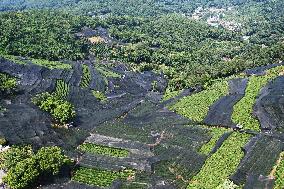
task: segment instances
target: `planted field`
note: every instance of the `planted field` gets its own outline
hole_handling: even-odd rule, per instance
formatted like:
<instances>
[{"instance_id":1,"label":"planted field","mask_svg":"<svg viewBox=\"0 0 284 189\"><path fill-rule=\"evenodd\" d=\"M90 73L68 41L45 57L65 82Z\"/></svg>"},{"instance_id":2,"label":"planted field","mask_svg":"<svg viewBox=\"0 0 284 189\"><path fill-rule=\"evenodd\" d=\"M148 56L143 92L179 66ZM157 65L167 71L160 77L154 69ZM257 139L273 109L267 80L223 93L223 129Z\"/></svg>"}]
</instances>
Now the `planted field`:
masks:
<instances>
[{"instance_id":1,"label":"planted field","mask_svg":"<svg viewBox=\"0 0 284 189\"><path fill-rule=\"evenodd\" d=\"M244 153L241 148L249 141L250 135L246 134L236 133L236 132L231 135L213 155L208 158L199 173L191 179L188 189L198 189L196 188L202 189L215 188L219 186L224 184L231 174L233 174L244 155Z\"/></svg>"},{"instance_id":2,"label":"planted field","mask_svg":"<svg viewBox=\"0 0 284 189\"><path fill-rule=\"evenodd\" d=\"M232 120L236 123L242 125L244 129L249 129L258 131L260 128L259 121L255 118L252 115L253 111L253 107L256 99L259 94L261 89L270 81L277 77L284 70L284 66L279 66L271 69L267 71L267 74L263 76L250 76L248 84L246 90L245 95L236 105L235 103L234 110L232 116Z\"/></svg>"},{"instance_id":3,"label":"planted field","mask_svg":"<svg viewBox=\"0 0 284 189\"><path fill-rule=\"evenodd\" d=\"M78 147L81 151L90 153L97 154L105 155L115 157L127 157L129 155L129 151L128 151L124 149L117 148L105 146L89 143L86 143L82 144Z\"/></svg>"},{"instance_id":4,"label":"planted field","mask_svg":"<svg viewBox=\"0 0 284 189\"><path fill-rule=\"evenodd\" d=\"M200 92L183 98L177 103L169 108L169 109L174 111L192 120L200 122L203 121L207 114L210 106L217 100L222 96L226 95L228 92L228 85L227 81L218 81L208 88Z\"/></svg>"},{"instance_id":5,"label":"planted field","mask_svg":"<svg viewBox=\"0 0 284 189\"><path fill-rule=\"evenodd\" d=\"M110 186L115 180L124 180L134 175L135 174L134 171L130 170L126 170L115 172L117 171L111 171L95 169L80 167L74 174L72 178L73 181L75 181L93 186L106 187Z\"/></svg>"}]
</instances>

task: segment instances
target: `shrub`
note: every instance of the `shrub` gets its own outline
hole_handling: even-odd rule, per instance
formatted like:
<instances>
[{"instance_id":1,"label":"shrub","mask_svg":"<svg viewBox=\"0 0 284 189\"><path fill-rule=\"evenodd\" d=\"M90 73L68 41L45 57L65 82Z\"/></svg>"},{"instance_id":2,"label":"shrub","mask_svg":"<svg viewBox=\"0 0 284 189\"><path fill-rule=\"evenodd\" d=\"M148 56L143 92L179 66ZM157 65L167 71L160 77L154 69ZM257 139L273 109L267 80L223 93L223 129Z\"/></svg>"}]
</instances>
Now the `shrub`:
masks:
<instances>
[{"instance_id":1,"label":"shrub","mask_svg":"<svg viewBox=\"0 0 284 189\"><path fill-rule=\"evenodd\" d=\"M44 147L46 148L41 148L37 153L35 157L39 164L39 169L40 167L41 172L49 174L56 175L58 174L62 166L66 164L70 163L70 159L63 155L61 149L58 147Z\"/></svg>"},{"instance_id":2,"label":"shrub","mask_svg":"<svg viewBox=\"0 0 284 189\"><path fill-rule=\"evenodd\" d=\"M12 189L18 189L31 188L39 178L48 175L57 175L63 166L72 163L70 159L64 155L59 147L42 147L35 155L30 146L26 146L21 148L19 147L12 147L7 151L1 154L1 167L6 169L8 171L6 177L2 180L9 185Z\"/></svg>"},{"instance_id":3,"label":"shrub","mask_svg":"<svg viewBox=\"0 0 284 189\"><path fill-rule=\"evenodd\" d=\"M106 102L107 100L107 98L103 92L93 90L92 92L95 97L100 101L102 102Z\"/></svg>"},{"instance_id":4,"label":"shrub","mask_svg":"<svg viewBox=\"0 0 284 189\"><path fill-rule=\"evenodd\" d=\"M37 161L33 158L28 158L19 162L7 172L7 175L3 178L4 182L8 184L12 189L20 189L29 188L35 183L38 178L40 174L38 167Z\"/></svg>"},{"instance_id":5,"label":"shrub","mask_svg":"<svg viewBox=\"0 0 284 189\"><path fill-rule=\"evenodd\" d=\"M12 90L16 89L17 82L16 78L14 78L8 75L9 74L0 73L0 92L10 92Z\"/></svg>"},{"instance_id":6,"label":"shrub","mask_svg":"<svg viewBox=\"0 0 284 189\"><path fill-rule=\"evenodd\" d=\"M13 147L6 151L2 153L1 154L1 168L7 170L11 169L13 167L19 162L20 162L25 159L32 157L34 155L31 146L17 147L13 146Z\"/></svg>"},{"instance_id":7,"label":"shrub","mask_svg":"<svg viewBox=\"0 0 284 189\"><path fill-rule=\"evenodd\" d=\"M32 98L32 102L36 105L41 109L45 111L50 113L56 121L62 124L64 124L71 120L71 119L75 117L76 113L75 114L74 106L69 102L65 100L61 100L58 96L50 94L51 93L46 92L35 96L36 97Z\"/></svg>"}]
</instances>

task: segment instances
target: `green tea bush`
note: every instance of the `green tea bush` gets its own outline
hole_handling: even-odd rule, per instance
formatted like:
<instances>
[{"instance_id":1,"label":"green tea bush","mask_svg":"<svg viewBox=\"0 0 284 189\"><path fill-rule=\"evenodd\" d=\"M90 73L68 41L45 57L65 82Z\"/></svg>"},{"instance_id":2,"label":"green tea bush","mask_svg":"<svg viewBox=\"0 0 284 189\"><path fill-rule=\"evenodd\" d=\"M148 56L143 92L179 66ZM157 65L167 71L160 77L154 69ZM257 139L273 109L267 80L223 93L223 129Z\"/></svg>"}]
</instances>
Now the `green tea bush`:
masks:
<instances>
[{"instance_id":1,"label":"green tea bush","mask_svg":"<svg viewBox=\"0 0 284 189\"><path fill-rule=\"evenodd\" d=\"M105 155L115 157L127 157L129 155L129 151L128 151L124 149L117 148L105 146L89 143L83 143L78 147L80 151L87 152L97 154Z\"/></svg>"},{"instance_id":2,"label":"green tea bush","mask_svg":"<svg viewBox=\"0 0 284 189\"><path fill-rule=\"evenodd\" d=\"M179 90L173 91L169 90L169 88L167 88L164 95L163 96L163 101L166 101L179 95L183 90Z\"/></svg>"},{"instance_id":3,"label":"green tea bush","mask_svg":"<svg viewBox=\"0 0 284 189\"><path fill-rule=\"evenodd\" d=\"M204 90L198 93L185 97L180 100L174 105L170 107L169 108L169 109L178 113L192 120L201 122L206 116L208 112L210 106L222 96L227 95L228 93L228 85L227 81L222 80L217 82L216 82L211 86Z\"/></svg>"},{"instance_id":4,"label":"green tea bush","mask_svg":"<svg viewBox=\"0 0 284 189\"><path fill-rule=\"evenodd\" d=\"M87 65L83 64L82 66L83 74L81 80L80 86L83 88L88 88L90 84L91 80L91 73L89 67Z\"/></svg>"},{"instance_id":5,"label":"green tea bush","mask_svg":"<svg viewBox=\"0 0 284 189\"><path fill-rule=\"evenodd\" d=\"M249 129L259 131L260 129L259 121L255 118L252 115L253 111L253 107L255 103L255 101L259 94L261 89L270 81L280 75L278 74L284 70L284 66L280 66L271 69L267 71L266 75L262 76L250 76L249 81L245 92L245 96L234 106L234 110L232 115L232 119L235 123L240 124L242 125L244 129Z\"/></svg>"},{"instance_id":6,"label":"green tea bush","mask_svg":"<svg viewBox=\"0 0 284 189\"><path fill-rule=\"evenodd\" d=\"M209 128L211 127L207 128L208 129L210 130L210 135L211 133L212 137L209 142L203 145L199 151L200 153L208 155L214 147L219 138L227 131L228 131L228 129L215 127Z\"/></svg>"},{"instance_id":7,"label":"green tea bush","mask_svg":"<svg viewBox=\"0 0 284 189\"><path fill-rule=\"evenodd\" d=\"M94 186L105 187L109 187L112 183L114 181L118 179L124 180L128 177L134 175L134 171L130 170L116 171L111 171L95 169L80 167L75 173L72 178L73 181L77 181L78 182L83 183Z\"/></svg>"},{"instance_id":8,"label":"green tea bush","mask_svg":"<svg viewBox=\"0 0 284 189\"><path fill-rule=\"evenodd\" d=\"M246 134L242 134L236 132L229 136L229 137L216 152L205 161L205 163L198 174L191 179L188 189L200 189L215 188L223 184L236 169L244 155L242 148L250 139L250 135Z\"/></svg>"},{"instance_id":9,"label":"green tea bush","mask_svg":"<svg viewBox=\"0 0 284 189\"><path fill-rule=\"evenodd\" d=\"M0 53L0 57L2 57L7 60L11 61L17 64L26 64L26 61L20 59L19 57L11 55L1 54Z\"/></svg>"}]
</instances>

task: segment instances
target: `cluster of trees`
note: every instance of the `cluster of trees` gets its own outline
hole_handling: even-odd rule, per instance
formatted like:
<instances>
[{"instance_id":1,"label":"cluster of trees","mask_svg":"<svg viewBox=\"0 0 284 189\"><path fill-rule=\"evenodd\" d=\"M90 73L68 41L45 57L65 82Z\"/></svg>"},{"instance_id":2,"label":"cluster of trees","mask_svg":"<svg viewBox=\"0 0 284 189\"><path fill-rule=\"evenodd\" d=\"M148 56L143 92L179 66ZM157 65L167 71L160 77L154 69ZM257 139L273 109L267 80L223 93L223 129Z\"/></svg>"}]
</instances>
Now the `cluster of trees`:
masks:
<instances>
[{"instance_id":1,"label":"cluster of trees","mask_svg":"<svg viewBox=\"0 0 284 189\"><path fill-rule=\"evenodd\" d=\"M43 178L47 179L53 176L58 175L63 167L71 165L72 161L68 157L64 155L59 147L43 147L36 152L35 154L31 146L18 147L14 146L7 151L1 153L0 160L0 164L1 168L7 171L7 175L3 179L4 182L8 184L10 188L15 189L21 189L30 188L34 186L37 182L39 178Z\"/></svg>"},{"instance_id":2,"label":"cluster of trees","mask_svg":"<svg viewBox=\"0 0 284 189\"><path fill-rule=\"evenodd\" d=\"M132 0L97 0L93 1L83 0L65 0L60 6L57 1L51 0L36 1L32 0L6 0L0 3L0 7L7 7L7 10L17 10L47 8L56 8L61 11L44 11L10 12L0 14L0 26L2 30L0 34L0 53L50 60L70 59L75 60L86 58L89 53L93 54L99 58L117 60L130 63L140 70L146 70L153 69L162 71L168 76L172 90L202 84L213 79L229 75L250 67L269 64L283 58L284 4L279 0L272 1L264 0L216 0L212 1L206 0L201 2L197 0L192 1L160 0L144 0L140 1ZM184 15L192 13L198 6L209 7L219 7L236 6L237 14L227 15L223 19L228 20L243 21L241 31L237 33L221 28L211 27L202 21L193 21ZM89 26L93 28L100 25L108 29L111 36L121 42L119 43L90 45L87 41L81 38L76 38L74 34L84 26ZM73 15L69 13L103 16L95 18ZM8 2L10 5L23 4L24 8L9 9ZM245 35L250 36L248 42L241 39Z\"/></svg>"},{"instance_id":3,"label":"cluster of trees","mask_svg":"<svg viewBox=\"0 0 284 189\"><path fill-rule=\"evenodd\" d=\"M243 0L181 0L183 1L175 0L110 0L63 0L59 1L55 0L2 0L0 3L0 11L10 11L36 9L63 9L73 13L79 14L92 15L107 15L109 14L117 16L129 15L134 16L154 16L171 13L181 13L188 14L193 12L197 7L201 6L208 7L212 6L219 7L241 5L246 4L250 2L259 2L256 0L249 0L251 1Z\"/></svg>"},{"instance_id":4,"label":"cluster of trees","mask_svg":"<svg viewBox=\"0 0 284 189\"><path fill-rule=\"evenodd\" d=\"M87 42L82 39L78 39L74 34L79 31L80 31L83 26L95 25L95 21L84 17L77 16L73 16L69 14L60 12L40 11L31 11L27 12L9 12L0 14L0 25L1 29L0 36L0 52L4 54L9 54L19 56L29 57L41 59L57 60L64 59L70 59L75 60L84 58L88 52L89 46Z\"/></svg>"},{"instance_id":5,"label":"cluster of trees","mask_svg":"<svg viewBox=\"0 0 284 189\"><path fill-rule=\"evenodd\" d=\"M283 58L283 53L284 45L280 42L266 47L259 43L255 43L244 41L241 34L230 31L220 28L211 27L201 22L191 20L184 16L177 14L172 14L159 17L155 19L151 18L140 18L127 16L121 17L110 17L104 20L105 27L107 27L112 37L117 39L122 42L118 44L114 43L110 45L100 44L93 46L91 52L100 58L121 60L123 62L133 63L143 70L155 69L163 71L170 78L170 85L173 90L203 84L213 79L233 74L247 68L269 64L274 62Z\"/></svg>"}]
</instances>

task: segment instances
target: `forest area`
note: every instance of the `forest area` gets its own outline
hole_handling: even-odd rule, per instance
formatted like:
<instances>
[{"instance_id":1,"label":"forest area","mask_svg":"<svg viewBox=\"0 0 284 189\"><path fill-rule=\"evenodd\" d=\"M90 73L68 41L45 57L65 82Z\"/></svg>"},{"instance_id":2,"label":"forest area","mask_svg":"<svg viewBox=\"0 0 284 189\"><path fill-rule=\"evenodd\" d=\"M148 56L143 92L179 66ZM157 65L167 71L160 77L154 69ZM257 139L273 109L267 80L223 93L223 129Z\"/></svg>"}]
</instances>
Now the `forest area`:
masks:
<instances>
[{"instance_id":1,"label":"forest area","mask_svg":"<svg viewBox=\"0 0 284 189\"><path fill-rule=\"evenodd\" d=\"M1 13L0 17L2 30L0 34L0 50L2 54L51 60L73 60L86 59L90 54L102 60L115 60L129 63L132 68L140 71L153 70L164 73L169 79L169 90L175 90L202 85L215 79L237 73L247 68L275 63L283 58L283 5L282 1L254 0L249 1L239 0L217 0L213 1L205 0L184 1L164 0L137 1L129 0L123 0L116 3L109 1L65 0L61 2L49 0L36 1L32 0L5 0L0 3ZM229 22L233 20L241 25L241 30L233 31L221 26L215 27L210 26L205 22L208 16L212 17L213 12L207 11L202 19L192 19L191 16L198 7L208 10L213 7L218 10L233 6L232 10L221 14L222 19ZM116 39L111 43L100 42L92 45L86 39L76 38L75 34L85 26L95 29L100 26L106 29L111 38ZM249 36L249 40L243 38Z\"/></svg>"},{"instance_id":2,"label":"forest area","mask_svg":"<svg viewBox=\"0 0 284 189\"><path fill-rule=\"evenodd\" d=\"M15 189L97 188L146 189L158 188L189 189L232 189L249 188L282 189L284 185L284 84L284 0L59 0L0 0L0 187Z\"/></svg>"}]
</instances>

